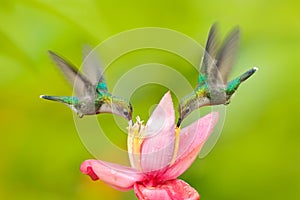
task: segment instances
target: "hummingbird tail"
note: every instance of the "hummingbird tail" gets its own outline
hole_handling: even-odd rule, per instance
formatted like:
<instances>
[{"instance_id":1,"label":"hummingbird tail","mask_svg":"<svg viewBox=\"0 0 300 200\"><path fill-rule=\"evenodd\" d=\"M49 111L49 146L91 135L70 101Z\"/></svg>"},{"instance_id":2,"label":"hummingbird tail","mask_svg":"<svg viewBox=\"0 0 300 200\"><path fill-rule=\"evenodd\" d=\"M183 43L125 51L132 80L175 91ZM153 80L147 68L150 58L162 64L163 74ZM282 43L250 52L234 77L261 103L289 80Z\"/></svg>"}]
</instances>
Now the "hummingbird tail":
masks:
<instances>
[{"instance_id":1,"label":"hummingbird tail","mask_svg":"<svg viewBox=\"0 0 300 200\"><path fill-rule=\"evenodd\" d=\"M40 98L48 100L55 101L71 105L75 103L76 101L77 100L73 97L69 96L55 96L41 95Z\"/></svg>"},{"instance_id":2,"label":"hummingbird tail","mask_svg":"<svg viewBox=\"0 0 300 200\"><path fill-rule=\"evenodd\" d=\"M253 75L258 69L259 68L255 67L251 69L244 73L238 77L234 79L227 84L226 91L226 95L228 96L228 100L234 92L238 89L239 85Z\"/></svg>"},{"instance_id":3,"label":"hummingbird tail","mask_svg":"<svg viewBox=\"0 0 300 200\"><path fill-rule=\"evenodd\" d=\"M240 76L240 81L243 82L253 75L258 69L259 68L255 67L251 69L246 72Z\"/></svg>"},{"instance_id":4,"label":"hummingbird tail","mask_svg":"<svg viewBox=\"0 0 300 200\"><path fill-rule=\"evenodd\" d=\"M54 96L42 95L40 95L40 98L48 100L58 101L58 97Z\"/></svg>"},{"instance_id":5,"label":"hummingbird tail","mask_svg":"<svg viewBox=\"0 0 300 200\"><path fill-rule=\"evenodd\" d=\"M55 101L59 102L66 103L63 99L62 97L56 96L41 95L40 98L48 100Z\"/></svg>"}]
</instances>

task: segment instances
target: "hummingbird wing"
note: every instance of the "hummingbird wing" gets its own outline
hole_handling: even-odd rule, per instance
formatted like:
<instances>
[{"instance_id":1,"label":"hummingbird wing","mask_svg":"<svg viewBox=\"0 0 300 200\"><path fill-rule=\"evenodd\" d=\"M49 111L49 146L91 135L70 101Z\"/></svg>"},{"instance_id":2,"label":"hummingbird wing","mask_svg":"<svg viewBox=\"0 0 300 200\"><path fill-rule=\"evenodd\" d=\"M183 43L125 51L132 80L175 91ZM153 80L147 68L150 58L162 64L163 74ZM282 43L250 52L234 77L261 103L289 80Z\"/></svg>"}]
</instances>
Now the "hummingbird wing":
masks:
<instances>
[{"instance_id":1,"label":"hummingbird wing","mask_svg":"<svg viewBox=\"0 0 300 200\"><path fill-rule=\"evenodd\" d=\"M230 32L224 41L219 51L218 52L216 59L217 61L216 65L217 65L222 77L224 83L226 84L228 79L228 76L232 68L236 53L237 53L238 43L239 43L240 31L238 27L236 27Z\"/></svg>"},{"instance_id":2,"label":"hummingbird wing","mask_svg":"<svg viewBox=\"0 0 300 200\"><path fill-rule=\"evenodd\" d=\"M210 98L212 104L225 101L226 97L226 95L223 89L225 87L220 74L218 68L216 64L216 60L217 50L219 45L217 32L217 26L215 23L211 28L208 37L205 49L200 68L200 74L197 88L202 85L207 84L209 92Z\"/></svg>"},{"instance_id":3,"label":"hummingbird wing","mask_svg":"<svg viewBox=\"0 0 300 200\"><path fill-rule=\"evenodd\" d=\"M63 73L71 85L75 86L74 87L75 92L79 99L80 98L85 97L87 94L87 92L92 86L91 82L75 68L73 64L72 64L66 60L59 56L55 53L49 50L49 52L48 50L50 56L54 62L59 68Z\"/></svg>"},{"instance_id":4,"label":"hummingbird wing","mask_svg":"<svg viewBox=\"0 0 300 200\"><path fill-rule=\"evenodd\" d=\"M207 76L211 76L216 73L217 70L215 66L215 58L217 51L218 46L217 33L217 24L213 24L209 32L205 47L205 50L203 54L202 59L200 66L200 73L198 81L198 85L200 86L205 84L205 80L209 77Z\"/></svg>"},{"instance_id":5,"label":"hummingbird wing","mask_svg":"<svg viewBox=\"0 0 300 200\"><path fill-rule=\"evenodd\" d=\"M92 49L90 46L86 45L83 48L83 59L84 57L83 64L83 69L84 73L89 79L94 86L95 91L102 92L106 92L108 91L107 87L103 73L102 68L103 70L103 66L98 56L97 56L95 51L92 51Z\"/></svg>"}]
</instances>

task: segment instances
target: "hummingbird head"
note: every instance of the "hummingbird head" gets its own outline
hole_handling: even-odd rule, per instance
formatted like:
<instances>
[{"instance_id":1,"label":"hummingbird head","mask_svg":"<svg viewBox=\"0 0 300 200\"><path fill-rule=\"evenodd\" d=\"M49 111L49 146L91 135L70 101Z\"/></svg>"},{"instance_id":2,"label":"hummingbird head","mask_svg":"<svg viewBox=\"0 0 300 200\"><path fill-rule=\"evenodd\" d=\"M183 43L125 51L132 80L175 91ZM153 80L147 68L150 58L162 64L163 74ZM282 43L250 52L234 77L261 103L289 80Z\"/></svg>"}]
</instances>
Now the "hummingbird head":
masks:
<instances>
[{"instance_id":1,"label":"hummingbird head","mask_svg":"<svg viewBox=\"0 0 300 200\"><path fill-rule=\"evenodd\" d=\"M195 110L205 105L207 105L209 104L209 100L208 98L204 96L200 98L198 97L197 96L195 92L192 92L192 93L186 96L180 101L178 109L179 116L178 120L177 127L179 127L182 121L190 114Z\"/></svg>"},{"instance_id":2,"label":"hummingbird head","mask_svg":"<svg viewBox=\"0 0 300 200\"><path fill-rule=\"evenodd\" d=\"M132 113L133 111L131 103L127 100L123 98L119 97L112 97L112 113L120 116L123 117L129 121L132 119Z\"/></svg>"}]
</instances>

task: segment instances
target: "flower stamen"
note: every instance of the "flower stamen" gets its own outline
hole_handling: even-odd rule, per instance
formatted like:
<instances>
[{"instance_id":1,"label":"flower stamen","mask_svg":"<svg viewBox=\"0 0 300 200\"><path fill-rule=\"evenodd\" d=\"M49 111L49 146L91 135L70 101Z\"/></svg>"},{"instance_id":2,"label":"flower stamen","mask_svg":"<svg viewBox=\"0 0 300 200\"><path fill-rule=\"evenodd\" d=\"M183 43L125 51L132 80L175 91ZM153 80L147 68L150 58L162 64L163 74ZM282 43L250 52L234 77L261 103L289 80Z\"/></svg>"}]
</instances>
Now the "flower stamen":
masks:
<instances>
[{"instance_id":1,"label":"flower stamen","mask_svg":"<svg viewBox=\"0 0 300 200\"><path fill-rule=\"evenodd\" d=\"M174 164L176 160L178 152L179 147L180 135L180 127L176 127L175 130L175 136L174 149L173 156L171 161L170 166Z\"/></svg>"},{"instance_id":2,"label":"flower stamen","mask_svg":"<svg viewBox=\"0 0 300 200\"><path fill-rule=\"evenodd\" d=\"M137 119L136 123L133 123L129 122L128 133L128 141L127 139L128 147L128 152L130 156L131 163L133 166L135 168L141 171L142 171L141 162L141 146L144 140L143 135L144 132L146 128L144 124L143 126L143 121L141 121L139 116L137 116L136 121Z\"/></svg>"}]
</instances>

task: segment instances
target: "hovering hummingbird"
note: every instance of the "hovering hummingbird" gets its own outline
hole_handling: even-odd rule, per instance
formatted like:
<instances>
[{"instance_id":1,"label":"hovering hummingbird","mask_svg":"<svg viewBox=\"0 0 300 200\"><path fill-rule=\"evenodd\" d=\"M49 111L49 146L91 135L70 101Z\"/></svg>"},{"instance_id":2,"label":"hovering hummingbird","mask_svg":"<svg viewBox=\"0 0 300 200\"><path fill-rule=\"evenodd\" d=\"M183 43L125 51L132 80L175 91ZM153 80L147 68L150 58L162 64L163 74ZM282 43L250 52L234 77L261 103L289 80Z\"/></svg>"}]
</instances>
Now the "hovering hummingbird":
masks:
<instances>
[{"instance_id":1,"label":"hovering hummingbird","mask_svg":"<svg viewBox=\"0 0 300 200\"><path fill-rule=\"evenodd\" d=\"M180 101L178 111L179 109L179 116L177 124L177 127L180 127L181 122L191 113L195 110L201 107L209 105L218 105L222 104L226 105L230 103L230 98L236 91L241 83L248 79L251 76L259 69L255 67L247 71L229 82L227 82L229 73L231 71L234 59L237 49L239 37L240 32L238 27L234 28L228 35L224 41L220 48L218 48L219 46L217 34L217 27L215 23L211 28L208 37L206 44L205 50L203 55L200 67L200 73L198 79L198 83L196 87L192 93L187 95Z\"/></svg>"},{"instance_id":2,"label":"hovering hummingbird","mask_svg":"<svg viewBox=\"0 0 300 200\"><path fill-rule=\"evenodd\" d=\"M86 115L93 115L101 113L111 113L116 114L123 117L128 120L131 120L132 116L132 107L129 101L124 98L115 96L109 93L107 87L103 73L100 69L101 65L95 53L90 53L91 51L87 49L84 49L83 74L78 71L71 63L59 56L55 53L51 51L48 51L52 59L59 68L67 78L67 79L74 87L75 92L77 96L55 96L41 95L40 97L44 99L60 102L68 106L77 113L80 118ZM89 56L84 56L89 54L90 52Z\"/></svg>"}]
</instances>

